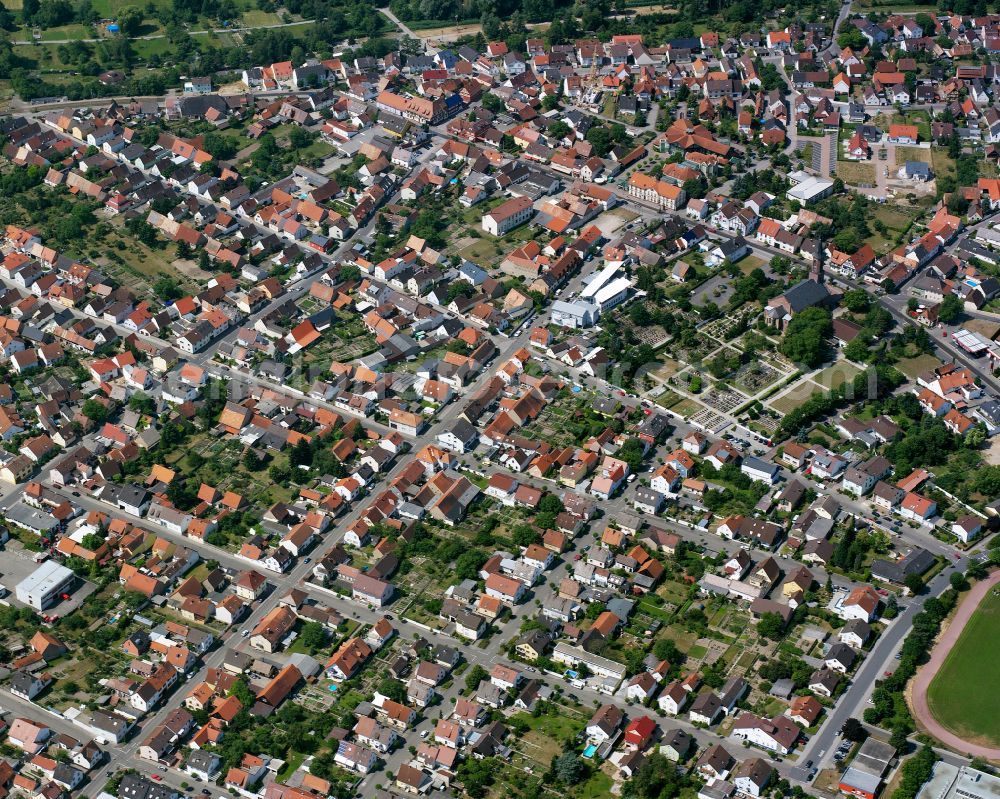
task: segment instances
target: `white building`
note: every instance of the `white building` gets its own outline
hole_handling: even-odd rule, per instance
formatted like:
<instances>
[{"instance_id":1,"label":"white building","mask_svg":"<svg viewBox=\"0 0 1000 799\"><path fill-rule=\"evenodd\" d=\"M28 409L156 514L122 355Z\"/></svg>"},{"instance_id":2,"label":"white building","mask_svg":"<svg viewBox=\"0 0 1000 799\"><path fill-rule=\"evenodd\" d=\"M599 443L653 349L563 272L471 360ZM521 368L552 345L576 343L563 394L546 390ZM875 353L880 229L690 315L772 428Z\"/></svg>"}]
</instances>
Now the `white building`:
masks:
<instances>
[{"instance_id":1,"label":"white building","mask_svg":"<svg viewBox=\"0 0 1000 799\"><path fill-rule=\"evenodd\" d=\"M19 601L38 611L42 611L59 600L60 596L64 593L68 593L75 585L77 579L75 574L69 569L54 561L50 560L40 566L30 575L19 583L15 589L15 595Z\"/></svg>"}]
</instances>

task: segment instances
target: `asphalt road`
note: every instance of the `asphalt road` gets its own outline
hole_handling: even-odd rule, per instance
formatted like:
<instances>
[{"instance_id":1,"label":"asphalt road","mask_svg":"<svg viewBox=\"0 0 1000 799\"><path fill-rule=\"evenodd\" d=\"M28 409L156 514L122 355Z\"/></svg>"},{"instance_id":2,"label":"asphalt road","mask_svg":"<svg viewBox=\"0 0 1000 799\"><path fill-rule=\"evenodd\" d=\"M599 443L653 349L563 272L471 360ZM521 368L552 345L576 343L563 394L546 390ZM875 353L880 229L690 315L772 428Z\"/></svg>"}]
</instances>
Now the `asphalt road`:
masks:
<instances>
[{"instance_id":1,"label":"asphalt road","mask_svg":"<svg viewBox=\"0 0 1000 799\"><path fill-rule=\"evenodd\" d=\"M827 762L832 760L834 744L845 721L850 717L861 718L876 681L880 679L885 671L894 671L895 655L912 626L912 621L929 597L941 595L950 585L949 578L952 573L965 570L968 564L966 558L957 561L949 560L948 564L930 583L921 595L904 600L905 607L883 633L851 679L851 685L842 696L822 727L803 748L798 760L801 764L812 758L815 767L822 769ZM795 779L802 781L807 780L807 770L803 767L796 767L793 771Z\"/></svg>"}]
</instances>

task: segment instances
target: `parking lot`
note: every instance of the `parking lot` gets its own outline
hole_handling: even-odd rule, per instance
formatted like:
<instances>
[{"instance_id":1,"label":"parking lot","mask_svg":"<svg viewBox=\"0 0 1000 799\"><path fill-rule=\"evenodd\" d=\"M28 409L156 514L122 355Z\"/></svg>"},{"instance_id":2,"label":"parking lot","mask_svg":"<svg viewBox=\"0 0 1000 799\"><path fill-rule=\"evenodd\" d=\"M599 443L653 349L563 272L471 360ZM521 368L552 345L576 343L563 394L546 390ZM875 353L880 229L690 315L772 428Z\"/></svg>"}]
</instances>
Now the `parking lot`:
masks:
<instances>
[{"instance_id":1,"label":"parking lot","mask_svg":"<svg viewBox=\"0 0 1000 799\"><path fill-rule=\"evenodd\" d=\"M12 539L5 545L2 559L0 559L0 581L10 593L3 599L11 604L20 606L14 595L16 586L30 575L41 565L33 560L35 553L25 549L18 541ZM45 613L61 616L65 616L78 608L96 589L96 585L81 579L74 590L70 593L70 599L62 601L46 609Z\"/></svg>"}]
</instances>

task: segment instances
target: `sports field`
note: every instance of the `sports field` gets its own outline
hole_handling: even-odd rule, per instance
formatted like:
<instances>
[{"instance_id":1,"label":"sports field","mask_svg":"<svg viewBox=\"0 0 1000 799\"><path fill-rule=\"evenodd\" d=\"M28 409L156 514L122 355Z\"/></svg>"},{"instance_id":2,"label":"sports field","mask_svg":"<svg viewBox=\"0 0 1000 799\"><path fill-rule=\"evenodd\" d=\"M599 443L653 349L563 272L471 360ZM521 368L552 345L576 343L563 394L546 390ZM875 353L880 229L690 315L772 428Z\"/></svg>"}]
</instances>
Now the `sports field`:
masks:
<instances>
[{"instance_id":1,"label":"sports field","mask_svg":"<svg viewBox=\"0 0 1000 799\"><path fill-rule=\"evenodd\" d=\"M929 687L927 698L931 713L940 724L967 740L983 744L1000 745L1000 693L996 689L998 659L1000 655L1000 593L995 587L984 598L970 619Z\"/></svg>"}]
</instances>

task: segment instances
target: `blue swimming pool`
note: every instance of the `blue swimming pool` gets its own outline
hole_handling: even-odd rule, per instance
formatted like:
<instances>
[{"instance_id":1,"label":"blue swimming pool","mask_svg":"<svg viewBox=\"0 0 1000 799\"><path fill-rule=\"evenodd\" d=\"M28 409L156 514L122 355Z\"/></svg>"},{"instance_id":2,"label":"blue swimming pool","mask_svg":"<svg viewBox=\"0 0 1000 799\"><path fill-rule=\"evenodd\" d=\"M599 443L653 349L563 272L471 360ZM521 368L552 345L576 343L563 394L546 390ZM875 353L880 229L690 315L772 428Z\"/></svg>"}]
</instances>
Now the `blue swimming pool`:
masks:
<instances>
[{"instance_id":1,"label":"blue swimming pool","mask_svg":"<svg viewBox=\"0 0 1000 799\"><path fill-rule=\"evenodd\" d=\"M597 746L593 744L589 744L583 752L583 757L588 758L592 758L597 750Z\"/></svg>"}]
</instances>

